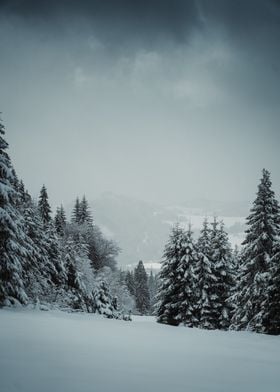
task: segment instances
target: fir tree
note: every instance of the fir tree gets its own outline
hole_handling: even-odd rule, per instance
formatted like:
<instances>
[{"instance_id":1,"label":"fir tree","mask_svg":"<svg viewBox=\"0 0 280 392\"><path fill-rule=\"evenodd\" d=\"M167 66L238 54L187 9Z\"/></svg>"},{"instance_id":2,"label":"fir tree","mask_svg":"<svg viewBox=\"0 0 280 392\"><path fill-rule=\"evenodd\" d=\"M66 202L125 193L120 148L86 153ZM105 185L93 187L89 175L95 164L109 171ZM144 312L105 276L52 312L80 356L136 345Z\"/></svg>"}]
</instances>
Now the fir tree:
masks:
<instances>
[{"instance_id":1,"label":"fir tree","mask_svg":"<svg viewBox=\"0 0 280 392\"><path fill-rule=\"evenodd\" d=\"M190 224L185 236L185 241L181 244L182 248L182 256L180 259L177 270L178 272L179 283L181 287L179 297L180 302L179 309L178 317L181 322L190 327L197 326L198 324L198 320L196 316L197 300L196 290L198 281L197 270L197 256L198 258L197 250L194 244L193 238L193 234L191 230Z\"/></svg>"},{"instance_id":2,"label":"fir tree","mask_svg":"<svg viewBox=\"0 0 280 392\"><path fill-rule=\"evenodd\" d=\"M77 196L75 203L72 214L71 221L73 223L80 224L81 220L80 213L80 202L78 197Z\"/></svg>"},{"instance_id":3,"label":"fir tree","mask_svg":"<svg viewBox=\"0 0 280 392\"><path fill-rule=\"evenodd\" d=\"M22 303L27 303L27 295L25 291L23 280L23 268L26 258L28 252L27 248L26 237L22 225L22 220L18 210L16 208L18 194L14 188L15 177L10 159L7 151L8 145L4 138L5 133L3 124L0 121L0 305L8 304L17 300Z\"/></svg>"},{"instance_id":4,"label":"fir tree","mask_svg":"<svg viewBox=\"0 0 280 392\"><path fill-rule=\"evenodd\" d=\"M87 224L92 225L93 221L90 210L89 205L85 197L84 195L80 204L79 213L79 223L82 224Z\"/></svg>"},{"instance_id":5,"label":"fir tree","mask_svg":"<svg viewBox=\"0 0 280 392\"><path fill-rule=\"evenodd\" d=\"M95 311L100 314L103 315L108 318L117 318L116 315L116 311L113 305L113 300L109 291L109 290L108 286L104 280L100 280L102 281L98 282L93 294L93 296L95 307Z\"/></svg>"},{"instance_id":6,"label":"fir tree","mask_svg":"<svg viewBox=\"0 0 280 392\"><path fill-rule=\"evenodd\" d=\"M54 224L57 232L60 236L64 235L66 226L66 216L65 211L62 205L61 206L57 208L56 214L54 220Z\"/></svg>"},{"instance_id":7,"label":"fir tree","mask_svg":"<svg viewBox=\"0 0 280 392\"><path fill-rule=\"evenodd\" d=\"M34 301L37 299L43 299L51 289L50 281L52 269L53 268L48 256L48 241L46 235L46 231L36 204L31 198L26 190L24 190L24 194L22 194L20 208L23 218L25 235L26 233L32 246L32 252L30 253L24 266L24 282L29 298Z\"/></svg>"},{"instance_id":8,"label":"fir tree","mask_svg":"<svg viewBox=\"0 0 280 392\"><path fill-rule=\"evenodd\" d=\"M179 325L181 321L180 315L181 309L181 299L180 297L182 293L181 274L179 270L179 267L181 260L185 255L185 250L184 246L186 238L184 230L177 223L172 229L169 240L165 248L162 265L159 274L159 288L157 308L157 321L161 323L173 325Z\"/></svg>"},{"instance_id":9,"label":"fir tree","mask_svg":"<svg viewBox=\"0 0 280 392\"><path fill-rule=\"evenodd\" d=\"M41 189L39 199L38 206L42 219L43 223L46 225L50 223L51 219L51 209L49 204L47 190L44 184L43 187Z\"/></svg>"},{"instance_id":10,"label":"fir tree","mask_svg":"<svg viewBox=\"0 0 280 392\"><path fill-rule=\"evenodd\" d=\"M268 287L271 280L272 265L271 258L273 255L273 250L279 234L279 223L280 221L279 206L271 186L270 174L267 170L263 169L262 176L258 189L257 196L253 204L250 215L247 219L247 224L246 237L243 243L244 248L242 252L240 270L240 274L237 287L237 293L235 297L236 305L236 311L233 317L233 327L237 329L250 329L259 332L265 332L265 321L268 309L269 299L269 292Z\"/></svg>"},{"instance_id":11,"label":"fir tree","mask_svg":"<svg viewBox=\"0 0 280 392\"><path fill-rule=\"evenodd\" d=\"M275 244L273 250L273 255L271 259L271 265L270 269L271 275L268 286L268 299L266 303L266 313L264 317L264 332L275 335L280 335L280 239L278 239Z\"/></svg>"},{"instance_id":12,"label":"fir tree","mask_svg":"<svg viewBox=\"0 0 280 392\"><path fill-rule=\"evenodd\" d=\"M233 283L233 274L232 253L227 234L225 231L223 222L221 222L219 226L216 219L214 219L211 240L212 261L214 264L215 281L214 286L214 290L215 300L213 304L214 308L213 310L216 315L216 328L221 329L226 329L230 326L231 310L229 300Z\"/></svg>"},{"instance_id":13,"label":"fir tree","mask_svg":"<svg viewBox=\"0 0 280 392\"><path fill-rule=\"evenodd\" d=\"M205 219L203 223L203 227L201 231L200 236L197 242L198 255L198 259L196 272L198 277L197 294L197 317L199 321L199 327L207 329L213 329L216 327L217 319L217 314L215 308L216 295L214 289L217 280L215 275L214 264L211 259L211 233L207 219Z\"/></svg>"},{"instance_id":14,"label":"fir tree","mask_svg":"<svg viewBox=\"0 0 280 392\"><path fill-rule=\"evenodd\" d=\"M137 266L134 271L135 293L135 297L136 307L137 311L139 311L141 315L148 314L148 313L150 309L150 298L148 286L148 278L144 265L142 261L139 261L138 265Z\"/></svg>"},{"instance_id":15,"label":"fir tree","mask_svg":"<svg viewBox=\"0 0 280 392\"><path fill-rule=\"evenodd\" d=\"M125 278L125 282L129 292L132 296L135 296L135 285L134 276L133 272L129 271L127 271Z\"/></svg>"}]
</instances>

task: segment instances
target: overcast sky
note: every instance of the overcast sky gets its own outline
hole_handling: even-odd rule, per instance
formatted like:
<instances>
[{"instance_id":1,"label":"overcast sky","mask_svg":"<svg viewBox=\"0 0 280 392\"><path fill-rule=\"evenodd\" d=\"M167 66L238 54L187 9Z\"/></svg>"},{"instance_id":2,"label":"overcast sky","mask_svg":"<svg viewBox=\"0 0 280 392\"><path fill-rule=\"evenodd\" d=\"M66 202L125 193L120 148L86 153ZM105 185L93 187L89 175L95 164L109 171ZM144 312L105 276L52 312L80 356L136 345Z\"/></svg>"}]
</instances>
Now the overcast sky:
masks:
<instances>
[{"instance_id":1,"label":"overcast sky","mask_svg":"<svg viewBox=\"0 0 280 392\"><path fill-rule=\"evenodd\" d=\"M176 0L76 1L0 0L0 109L10 145L10 153L18 173L23 179L32 194L37 194L42 184L46 184L53 203L70 202L79 194L85 193L91 200L106 190L150 201L179 203L188 199L203 198L219 200L252 200L263 166L271 171L274 187L279 197L280 187L280 3L275 0L212 0L196 1Z\"/></svg>"}]
</instances>

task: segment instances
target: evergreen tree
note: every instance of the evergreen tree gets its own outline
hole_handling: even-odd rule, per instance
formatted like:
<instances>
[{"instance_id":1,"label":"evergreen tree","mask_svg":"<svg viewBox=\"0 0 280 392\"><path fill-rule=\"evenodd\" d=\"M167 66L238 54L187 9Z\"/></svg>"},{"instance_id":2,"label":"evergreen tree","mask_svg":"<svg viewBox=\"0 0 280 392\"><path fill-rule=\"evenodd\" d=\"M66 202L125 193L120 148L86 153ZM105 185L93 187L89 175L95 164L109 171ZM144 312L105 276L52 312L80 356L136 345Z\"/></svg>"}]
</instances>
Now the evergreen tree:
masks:
<instances>
[{"instance_id":1,"label":"evergreen tree","mask_svg":"<svg viewBox=\"0 0 280 392\"><path fill-rule=\"evenodd\" d=\"M73 223L80 224L81 220L80 213L80 202L78 197L77 196L75 203L72 214L71 221Z\"/></svg>"},{"instance_id":2,"label":"evergreen tree","mask_svg":"<svg viewBox=\"0 0 280 392\"><path fill-rule=\"evenodd\" d=\"M215 327L219 329L226 329L230 326L231 310L229 300L233 283L233 274L232 253L227 234L225 231L223 221L218 226L217 220L214 218L212 233L211 232L212 261L214 264L215 281L214 286L214 290L215 300L213 304L214 308L213 310L216 315L216 323Z\"/></svg>"},{"instance_id":3,"label":"evergreen tree","mask_svg":"<svg viewBox=\"0 0 280 392\"><path fill-rule=\"evenodd\" d=\"M22 303L26 303L28 298L24 288L23 277L23 267L28 253L26 239L23 229L21 216L16 208L18 194L14 188L15 177L10 159L7 151L8 145L4 138L5 132L4 127L0 121L0 305L8 304L16 300Z\"/></svg>"},{"instance_id":4,"label":"evergreen tree","mask_svg":"<svg viewBox=\"0 0 280 392\"><path fill-rule=\"evenodd\" d=\"M134 271L135 292L135 296L136 308L139 311L141 315L148 314L148 313L150 309L150 298L148 286L148 278L144 265L142 261L139 261L138 265L137 266Z\"/></svg>"},{"instance_id":5,"label":"evergreen tree","mask_svg":"<svg viewBox=\"0 0 280 392\"><path fill-rule=\"evenodd\" d=\"M47 190L44 184L43 187L41 189L39 199L38 206L42 219L43 223L46 225L50 223L51 219L51 209L49 204Z\"/></svg>"},{"instance_id":6,"label":"evergreen tree","mask_svg":"<svg viewBox=\"0 0 280 392\"><path fill-rule=\"evenodd\" d=\"M82 224L87 224L92 225L93 221L90 210L89 205L85 197L84 195L80 204L79 213L79 223Z\"/></svg>"},{"instance_id":7,"label":"evergreen tree","mask_svg":"<svg viewBox=\"0 0 280 392\"><path fill-rule=\"evenodd\" d=\"M280 335L280 239L278 239L275 244L273 250L273 255L271 259L271 267L270 269L271 273L271 277L269 281L268 290L268 299L266 303L266 313L264 317L264 332L275 335Z\"/></svg>"},{"instance_id":8,"label":"evergreen tree","mask_svg":"<svg viewBox=\"0 0 280 392\"><path fill-rule=\"evenodd\" d=\"M214 289L217 280L215 275L214 264L211 258L211 233L207 219L205 219L203 223L203 227L200 233L197 243L198 255L198 259L196 272L198 277L197 294L197 317L199 321L199 327L207 329L215 329L217 321L217 316L215 308L216 295Z\"/></svg>"},{"instance_id":9,"label":"evergreen tree","mask_svg":"<svg viewBox=\"0 0 280 392\"><path fill-rule=\"evenodd\" d=\"M190 224L189 227L184 237L185 237L184 242L181 244L182 248L182 256L180 259L177 270L178 272L179 283L181 287L179 297L180 303L178 317L181 322L190 327L197 326L198 324L198 320L196 316L197 311L197 297L196 290L198 281L197 268L197 259L198 257L197 250L194 244L193 235Z\"/></svg>"},{"instance_id":10,"label":"evergreen tree","mask_svg":"<svg viewBox=\"0 0 280 392\"><path fill-rule=\"evenodd\" d=\"M56 215L55 214L54 224L57 232L60 236L64 235L66 226L66 216L65 211L62 205L61 206L57 208Z\"/></svg>"},{"instance_id":11,"label":"evergreen tree","mask_svg":"<svg viewBox=\"0 0 280 392\"><path fill-rule=\"evenodd\" d=\"M263 169L261 181L258 187L257 196L253 204L250 215L247 219L247 224L246 237L243 243L244 248L242 252L240 270L240 274L237 287L237 293L235 298L236 304L236 311L232 319L233 327L237 329L250 329L259 332L265 332L269 300L269 292L268 287L271 280L272 266L271 258L279 233L279 225L280 219L279 206L271 186L270 174L267 170Z\"/></svg>"},{"instance_id":12,"label":"evergreen tree","mask_svg":"<svg viewBox=\"0 0 280 392\"><path fill-rule=\"evenodd\" d=\"M25 189L24 192L21 196L20 210L23 217L24 227L24 231L28 238L32 246L32 252L30 253L24 266L24 284L29 297L34 302L37 298L41 300L45 297L45 299L51 288L50 282L52 270L53 268L48 256L48 241L46 235L46 231L36 204L31 198Z\"/></svg>"},{"instance_id":13,"label":"evergreen tree","mask_svg":"<svg viewBox=\"0 0 280 392\"><path fill-rule=\"evenodd\" d=\"M157 308L157 321L164 324L177 325L182 321L180 317L181 305L181 296L182 292L181 275L179 268L181 260L185 255L185 250L184 246L186 239L184 230L177 223L172 229L169 240L165 248L162 265L159 274L159 288Z\"/></svg>"},{"instance_id":14,"label":"evergreen tree","mask_svg":"<svg viewBox=\"0 0 280 392\"><path fill-rule=\"evenodd\" d=\"M134 276L133 272L129 271L127 271L125 279L125 282L129 292L132 296L135 296L135 285Z\"/></svg>"},{"instance_id":15,"label":"evergreen tree","mask_svg":"<svg viewBox=\"0 0 280 392\"><path fill-rule=\"evenodd\" d=\"M103 315L108 318L117 318L116 315L116 311L113 304L113 300L110 294L108 286L104 280L101 280L97 285L94 291L93 296L94 301L95 305L95 311L100 314Z\"/></svg>"}]
</instances>

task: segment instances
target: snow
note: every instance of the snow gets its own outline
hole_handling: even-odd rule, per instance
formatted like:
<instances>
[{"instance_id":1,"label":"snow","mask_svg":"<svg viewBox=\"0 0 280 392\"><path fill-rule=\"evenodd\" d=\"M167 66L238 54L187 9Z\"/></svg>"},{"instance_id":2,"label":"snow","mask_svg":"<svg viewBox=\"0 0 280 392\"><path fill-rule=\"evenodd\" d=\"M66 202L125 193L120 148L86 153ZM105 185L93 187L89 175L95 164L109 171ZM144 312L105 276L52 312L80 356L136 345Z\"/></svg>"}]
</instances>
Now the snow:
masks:
<instances>
[{"instance_id":1,"label":"snow","mask_svg":"<svg viewBox=\"0 0 280 392\"><path fill-rule=\"evenodd\" d=\"M232 332L210 331L160 325L151 317L134 317L132 322L105 319L98 315L76 313L72 314L55 311L43 312L32 310L6 310L0 310L0 390L4 392L129 392L172 392L251 392L278 392L280 388L280 337L261 335L248 332Z\"/></svg>"}]
</instances>

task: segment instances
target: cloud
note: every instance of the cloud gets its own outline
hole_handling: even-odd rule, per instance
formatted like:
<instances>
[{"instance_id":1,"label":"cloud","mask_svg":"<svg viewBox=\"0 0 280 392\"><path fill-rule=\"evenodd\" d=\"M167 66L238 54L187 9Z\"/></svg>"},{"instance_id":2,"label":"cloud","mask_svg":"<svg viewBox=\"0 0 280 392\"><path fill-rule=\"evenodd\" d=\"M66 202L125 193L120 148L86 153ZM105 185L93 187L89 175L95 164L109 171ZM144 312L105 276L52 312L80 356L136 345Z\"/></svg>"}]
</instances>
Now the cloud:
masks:
<instances>
[{"instance_id":1,"label":"cloud","mask_svg":"<svg viewBox=\"0 0 280 392\"><path fill-rule=\"evenodd\" d=\"M186 197L206 196L220 198L248 198L249 186L254 191L260 168L265 166L275 171L274 177L279 179L279 147L280 55L279 51L280 29L279 2L270 0L189 0L76 1L0 0L0 43L1 47L0 80L1 89L0 108L7 126L17 165L28 180L27 185L37 190L43 181L50 184L59 202L61 192L73 199L77 187L89 194L107 189L146 198L178 200ZM62 166L70 176L53 176L54 169Z\"/></svg>"}]
</instances>

